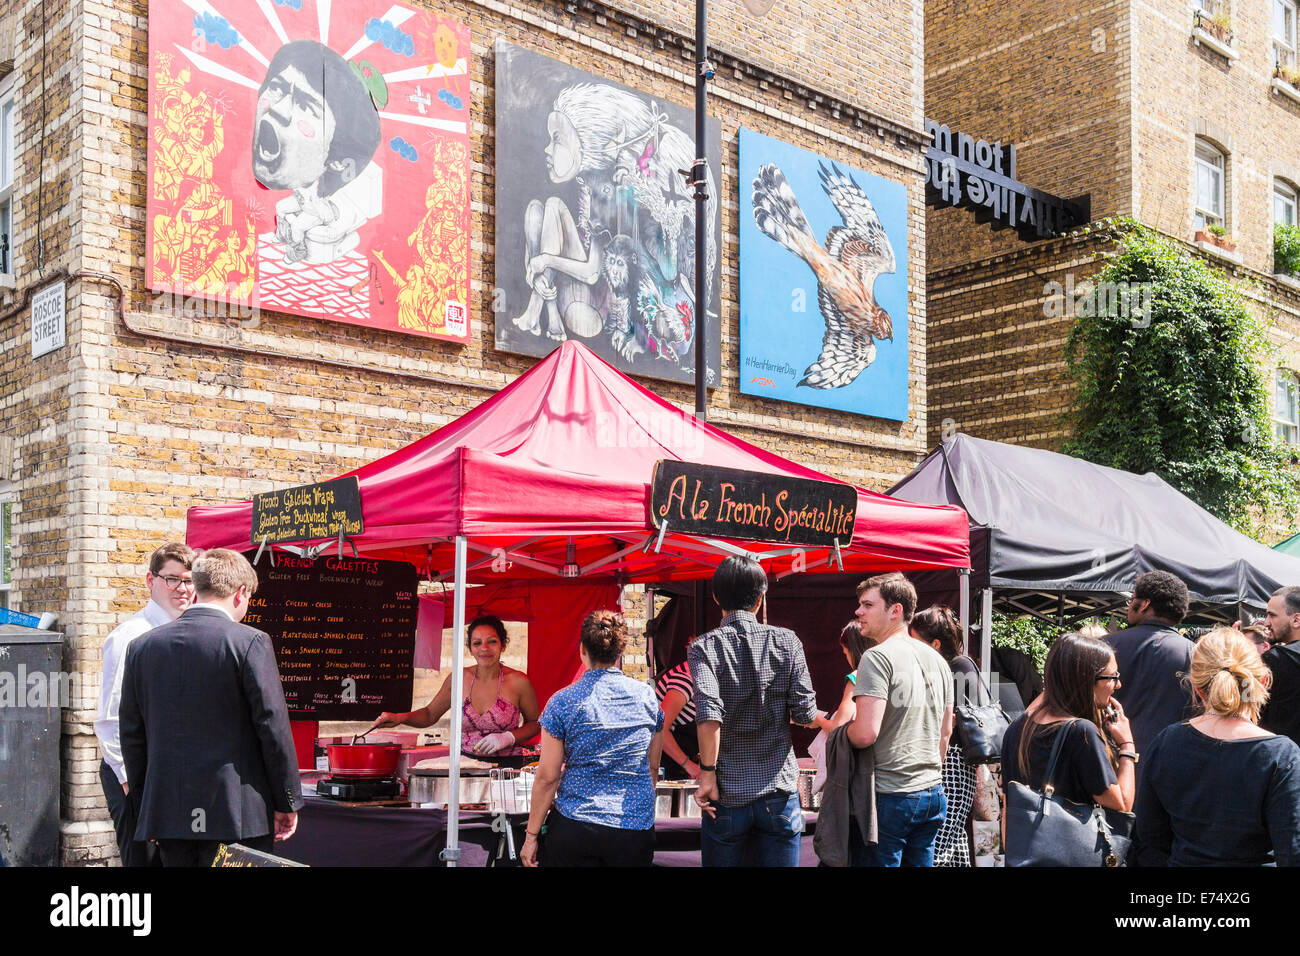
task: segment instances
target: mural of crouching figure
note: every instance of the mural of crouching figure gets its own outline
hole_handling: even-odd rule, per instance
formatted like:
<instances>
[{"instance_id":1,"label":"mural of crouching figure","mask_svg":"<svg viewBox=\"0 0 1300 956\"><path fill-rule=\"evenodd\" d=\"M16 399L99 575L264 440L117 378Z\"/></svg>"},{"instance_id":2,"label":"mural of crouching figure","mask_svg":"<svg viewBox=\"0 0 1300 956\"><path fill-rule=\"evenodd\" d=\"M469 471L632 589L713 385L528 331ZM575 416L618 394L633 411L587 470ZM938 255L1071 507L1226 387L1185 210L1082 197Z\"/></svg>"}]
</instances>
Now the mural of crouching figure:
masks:
<instances>
[{"instance_id":1,"label":"mural of crouching figure","mask_svg":"<svg viewBox=\"0 0 1300 956\"><path fill-rule=\"evenodd\" d=\"M284 262L328 263L352 251L358 243L357 229L382 211L382 171L371 160L381 136L379 116L365 87L344 58L319 42L303 40L284 44L272 59L258 93L252 143L252 164L256 180L271 190L292 190L292 194L276 203L277 238L285 244Z\"/></svg>"},{"instance_id":2,"label":"mural of crouching figure","mask_svg":"<svg viewBox=\"0 0 1300 956\"><path fill-rule=\"evenodd\" d=\"M611 347L628 362L643 352L680 365L691 353L694 331L694 201L677 170L690 167L694 157L694 140L669 122L653 100L604 84L581 83L565 87L556 97L546 122L548 141L544 154L548 179L555 185L569 184L573 207L563 196L530 199L524 212L524 272L530 298L523 312L511 320L518 329L560 340L570 333L586 338L606 333ZM708 174L706 278L711 296L717 253L714 227L718 218L712 169Z\"/></svg>"}]
</instances>

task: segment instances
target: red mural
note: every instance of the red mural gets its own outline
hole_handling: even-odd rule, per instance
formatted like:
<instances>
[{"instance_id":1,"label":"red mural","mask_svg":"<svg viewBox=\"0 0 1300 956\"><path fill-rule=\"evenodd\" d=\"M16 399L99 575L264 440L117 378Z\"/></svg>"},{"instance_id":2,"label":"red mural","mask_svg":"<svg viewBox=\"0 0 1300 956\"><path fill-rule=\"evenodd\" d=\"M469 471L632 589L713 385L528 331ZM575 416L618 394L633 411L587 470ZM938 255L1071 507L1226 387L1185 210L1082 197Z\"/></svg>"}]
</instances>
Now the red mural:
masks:
<instances>
[{"instance_id":1,"label":"red mural","mask_svg":"<svg viewBox=\"0 0 1300 956\"><path fill-rule=\"evenodd\" d=\"M329 0L187 0L181 4L150 4L147 277L150 289L180 297L213 301L250 315L260 308L457 341L468 341L470 196L469 85L469 28L428 11L393 4L333 3Z\"/></svg>"}]
</instances>

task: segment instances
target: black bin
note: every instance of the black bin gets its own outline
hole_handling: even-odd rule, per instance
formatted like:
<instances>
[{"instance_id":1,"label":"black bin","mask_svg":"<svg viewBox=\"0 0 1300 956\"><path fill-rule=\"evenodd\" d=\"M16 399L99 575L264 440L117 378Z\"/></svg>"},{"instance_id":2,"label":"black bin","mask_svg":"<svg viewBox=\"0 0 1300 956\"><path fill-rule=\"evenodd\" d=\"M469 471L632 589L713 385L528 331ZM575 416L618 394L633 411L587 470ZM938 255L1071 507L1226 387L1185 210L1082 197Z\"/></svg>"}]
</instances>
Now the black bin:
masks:
<instances>
[{"instance_id":1,"label":"black bin","mask_svg":"<svg viewBox=\"0 0 1300 956\"><path fill-rule=\"evenodd\" d=\"M72 677L62 670L63 633L6 624L0 626L0 857L8 866L54 866L59 864L60 755L61 707L72 705Z\"/></svg>"}]
</instances>

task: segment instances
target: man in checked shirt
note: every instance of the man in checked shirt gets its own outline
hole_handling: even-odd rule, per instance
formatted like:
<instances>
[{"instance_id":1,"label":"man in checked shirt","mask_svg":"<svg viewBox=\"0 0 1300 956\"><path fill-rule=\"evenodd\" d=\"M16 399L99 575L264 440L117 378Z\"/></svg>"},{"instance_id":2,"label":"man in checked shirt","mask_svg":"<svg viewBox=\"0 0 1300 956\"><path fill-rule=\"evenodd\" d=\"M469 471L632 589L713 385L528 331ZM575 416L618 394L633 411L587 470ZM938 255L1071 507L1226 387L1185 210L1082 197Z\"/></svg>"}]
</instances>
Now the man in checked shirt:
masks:
<instances>
[{"instance_id":1,"label":"man in checked shirt","mask_svg":"<svg viewBox=\"0 0 1300 956\"><path fill-rule=\"evenodd\" d=\"M701 770L696 798L702 810L702 865L707 866L798 866L804 822L797 793L798 768L790 738L789 723L811 725L816 715L815 698L802 646L793 631L759 623L755 615L767 589L766 575L757 561L747 556L730 556L720 564L712 580L713 597L725 614L718 628L699 637L689 648L688 661L696 689L697 723Z\"/></svg>"}]
</instances>

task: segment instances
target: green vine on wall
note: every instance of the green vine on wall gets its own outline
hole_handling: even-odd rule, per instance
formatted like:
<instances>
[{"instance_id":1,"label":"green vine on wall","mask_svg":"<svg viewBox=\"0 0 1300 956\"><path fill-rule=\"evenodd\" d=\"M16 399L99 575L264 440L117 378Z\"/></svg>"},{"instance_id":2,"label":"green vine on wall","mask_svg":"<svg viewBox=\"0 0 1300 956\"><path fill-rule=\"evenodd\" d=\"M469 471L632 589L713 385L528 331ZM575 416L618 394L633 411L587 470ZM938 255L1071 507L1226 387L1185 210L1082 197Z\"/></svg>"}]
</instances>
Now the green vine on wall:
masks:
<instances>
[{"instance_id":1,"label":"green vine on wall","mask_svg":"<svg viewBox=\"0 0 1300 956\"><path fill-rule=\"evenodd\" d=\"M1129 219L1103 221L1083 231L1107 235L1116 243L1101 273L1093 279L1098 287L1124 289L1127 301L1143 302L1141 315L1127 309L1081 310L1067 337L1066 360L1078 388L1069 418L1073 433L1063 450L1086 460L1136 473L1153 472L1213 514L1246 533L1261 537L1270 518L1281 515L1289 524L1299 502L1292 450L1274 436L1268 402L1269 347L1266 324L1252 315L1239 291L1223 273L1186 253L1166 237Z\"/></svg>"}]
</instances>

